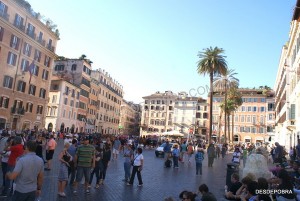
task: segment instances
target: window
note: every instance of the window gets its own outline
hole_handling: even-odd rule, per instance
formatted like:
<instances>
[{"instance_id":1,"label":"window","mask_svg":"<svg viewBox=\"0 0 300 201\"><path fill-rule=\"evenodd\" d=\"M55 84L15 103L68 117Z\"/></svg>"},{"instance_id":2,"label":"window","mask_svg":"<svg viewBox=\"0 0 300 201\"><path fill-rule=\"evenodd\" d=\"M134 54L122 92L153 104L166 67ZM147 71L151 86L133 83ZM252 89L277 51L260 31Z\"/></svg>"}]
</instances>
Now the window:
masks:
<instances>
[{"instance_id":1,"label":"window","mask_svg":"<svg viewBox=\"0 0 300 201\"><path fill-rule=\"evenodd\" d=\"M0 41L4 40L3 39L4 32L4 28L0 26Z\"/></svg>"},{"instance_id":2,"label":"window","mask_svg":"<svg viewBox=\"0 0 300 201\"><path fill-rule=\"evenodd\" d=\"M91 71L87 66L86 68L85 64L83 70L86 74L91 75Z\"/></svg>"},{"instance_id":3,"label":"window","mask_svg":"<svg viewBox=\"0 0 300 201\"><path fill-rule=\"evenodd\" d=\"M31 56L31 52L32 46L29 44L25 42L24 45L23 50L23 54L29 57Z\"/></svg>"},{"instance_id":4,"label":"window","mask_svg":"<svg viewBox=\"0 0 300 201\"><path fill-rule=\"evenodd\" d=\"M82 89L81 90L80 94L88 98L89 96L89 92L85 91L87 90Z\"/></svg>"},{"instance_id":5,"label":"window","mask_svg":"<svg viewBox=\"0 0 300 201\"><path fill-rule=\"evenodd\" d=\"M269 114L268 117L268 119L269 121L273 119L273 114Z\"/></svg>"},{"instance_id":6,"label":"window","mask_svg":"<svg viewBox=\"0 0 300 201\"><path fill-rule=\"evenodd\" d=\"M251 121L251 116L249 114L247 117L247 122L250 123Z\"/></svg>"},{"instance_id":7,"label":"window","mask_svg":"<svg viewBox=\"0 0 300 201\"><path fill-rule=\"evenodd\" d=\"M0 109L1 107L4 108L8 108L9 102L9 98L4 96L1 96L0 99Z\"/></svg>"},{"instance_id":8,"label":"window","mask_svg":"<svg viewBox=\"0 0 300 201\"><path fill-rule=\"evenodd\" d=\"M252 110L251 106L248 106L248 112L251 112L252 111L251 108Z\"/></svg>"},{"instance_id":9,"label":"window","mask_svg":"<svg viewBox=\"0 0 300 201\"><path fill-rule=\"evenodd\" d=\"M38 76L39 71L39 67L35 65L34 64L34 69L33 67L32 73L33 75Z\"/></svg>"},{"instance_id":10,"label":"window","mask_svg":"<svg viewBox=\"0 0 300 201\"><path fill-rule=\"evenodd\" d=\"M74 63L71 67L71 71L76 71L77 65L75 64Z\"/></svg>"},{"instance_id":11,"label":"window","mask_svg":"<svg viewBox=\"0 0 300 201\"><path fill-rule=\"evenodd\" d=\"M257 98L253 98L253 102L257 102Z\"/></svg>"},{"instance_id":12,"label":"window","mask_svg":"<svg viewBox=\"0 0 300 201\"><path fill-rule=\"evenodd\" d=\"M22 59L21 64L21 71L26 71L29 65L29 61L25 60L27 59Z\"/></svg>"},{"instance_id":13,"label":"window","mask_svg":"<svg viewBox=\"0 0 300 201\"><path fill-rule=\"evenodd\" d=\"M265 102L265 98L261 98L261 102Z\"/></svg>"},{"instance_id":14,"label":"window","mask_svg":"<svg viewBox=\"0 0 300 201\"><path fill-rule=\"evenodd\" d=\"M65 95L69 95L69 87L67 85L65 88Z\"/></svg>"},{"instance_id":15,"label":"window","mask_svg":"<svg viewBox=\"0 0 300 201\"><path fill-rule=\"evenodd\" d=\"M80 92L77 92L77 96L76 99L79 99L80 96Z\"/></svg>"},{"instance_id":16,"label":"window","mask_svg":"<svg viewBox=\"0 0 300 201\"><path fill-rule=\"evenodd\" d=\"M29 86L29 92L27 93L34 96L36 91L36 86L32 85Z\"/></svg>"},{"instance_id":17,"label":"window","mask_svg":"<svg viewBox=\"0 0 300 201\"><path fill-rule=\"evenodd\" d=\"M259 128L259 133L264 133L264 128L262 127Z\"/></svg>"},{"instance_id":18,"label":"window","mask_svg":"<svg viewBox=\"0 0 300 201\"><path fill-rule=\"evenodd\" d=\"M8 8L5 4L0 1L0 15L3 17L5 17L5 19L8 18L7 13Z\"/></svg>"},{"instance_id":19,"label":"window","mask_svg":"<svg viewBox=\"0 0 300 201\"><path fill-rule=\"evenodd\" d=\"M74 105L74 100L71 100L70 102L70 106L73 107Z\"/></svg>"},{"instance_id":20,"label":"window","mask_svg":"<svg viewBox=\"0 0 300 201\"><path fill-rule=\"evenodd\" d=\"M68 103L68 98L65 98L64 100L64 104L67 105Z\"/></svg>"},{"instance_id":21,"label":"window","mask_svg":"<svg viewBox=\"0 0 300 201\"><path fill-rule=\"evenodd\" d=\"M260 112L264 112L265 111L265 107L260 107Z\"/></svg>"},{"instance_id":22,"label":"window","mask_svg":"<svg viewBox=\"0 0 300 201\"><path fill-rule=\"evenodd\" d=\"M19 48L20 40L21 39L14 35L11 36L10 47L16 50L20 49Z\"/></svg>"},{"instance_id":23,"label":"window","mask_svg":"<svg viewBox=\"0 0 300 201\"><path fill-rule=\"evenodd\" d=\"M56 71L64 71L64 68L65 66L61 64L62 65L56 65L54 69Z\"/></svg>"},{"instance_id":24,"label":"window","mask_svg":"<svg viewBox=\"0 0 300 201\"><path fill-rule=\"evenodd\" d=\"M255 124L256 122L256 116L252 116L252 123Z\"/></svg>"},{"instance_id":25,"label":"window","mask_svg":"<svg viewBox=\"0 0 300 201\"><path fill-rule=\"evenodd\" d=\"M255 105L252 109L253 112L256 112L257 111L257 107Z\"/></svg>"},{"instance_id":26,"label":"window","mask_svg":"<svg viewBox=\"0 0 300 201\"><path fill-rule=\"evenodd\" d=\"M11 90L13 82L13 78L9 76L4 76L3 85L3 87L10 88Z\"/></svg>"},{"instance_id":27,"label":"window","mask_svg":"<svg viewBox=\"0 0 300 201\"><path fill-rule=\"evenodd\" d=\"M75 91L76 90L72 89L72 95L71 95L74 99L75 97Z\"/></svg>"},{"instance_id":28,"label":"window","mask_svg":"<svg viewBox=\"0 0 300 201\"><path fill-rule=\"evenodd\" d=\"M37 107L37 114L42 114L43 112L43 106L39 105Z\"/></svg>"},{"instance_id":29,"label":"window","mask_svg":"<svg viewBox=\"0 0 300 201\"><path fill-rule=\"evenodd\" d=\"M52 103L56 103L57 97L57 95L53 95L52 99Z\"/></svg>"},{"instance_id":30,"label":"window","mask_svg":"<svg viewBox=\"0 0 300 201\"><path fill-rule=\"evenodd\" d=\"M18 82L17 91L23 92L24 94L26 86L26 82L19 80Z\"/></svg>"},{"instance_id":31,"label":"window","mask_svg":"<svg viewBox=\"0 0 300 201\"><path fill-rule=\"evenodd\" d=\"M42 88L41 87L39 97L44 98L46 97L46 90Z\"/></svg>"},{"instance_id":32,"label":"window","mask_svg":"<svg viewBox=\"0 0 300 201\"><path fill-rule=\"evenodd\" d=\"M17 55L11 52L8 53L7 64L14 66L16 65Z\"/></svg>"},{"instance_id":33,"label":"window","mask_svg":"<svg viewBox=\"0 0 300 201\"><path fill-rule=\"evenodd\" d=\"M40 51L36 49L35 52L34 59L39 62L41 61L41 52Z\"/></svg>"},{"instance_id":34,"label":"window","mask_svg":"<svg viewBox=\"0 0 300 201\"><path fill-rule=\"evenodd\" d=\"M48 74L49 72L47 70L43 69L42 79L47 80L48 80Z\"/></svg>"},{"instance_id":35,"label":"window","mask_svg":"<svg viewBox=\"0 0 300 201\"><path fill-rule=\"evenodd\" d=\"M45 55L44 65L47 67L50 67L50 63L51 59L49 56Z\"/></svg>"},{"instance_id":36,"label":"window","mask_svg":"<svg viewBox=\"0 0 300 201\"><path fill-rule=\"evenodd\" d=\"M251 133L256 133L256 128L255 127L251 127Z\"/></svg>"},{"instance_id":37,"label":"window","mask_svg":"<svg viewBox=\"0 0 300 201\"><path fill-rule=\"evenodd\" d=\"M157 104L160 104L160 100L157 100Z\"/></svg>"},{"instance_id":38,"label":"window","mask_svg":"<svg viewBox=\"0 0 300 201\"><path fill-rule=\"evenodd\" d=\"M240 122L244 122L245 121L244 117L245 119L244 115L241 115L240 120L241 118Z\"/></svg>"},{"instance_id":39,"label":"window","mask_svg":"<svg viewBox=\"0 0 300 201\"><path fill-rule=\"evenodd\" d=\"M29 102L26 104L26 107L25 111L28 112L32 113L33 105L33 104Z\"/></svg>"},{"instance_id":40,"label":"window","mask_svg":"<svg viewBox=\"0 0 300 201\"><path fill-rule=\"evenodd\" d=\"M32 24L28 23L26 34L30 36L31 38L35 39L35 34L34 31L35 33L35 28Z\"/></svg>"},{"instance_id":41,"label":"window","mask_svg":"<svg viewBox=\"0 0 300 201\"><path fill-rule=\"evenodd\" d=\"M245 106L242 106L242 112L246 111L245 110Z\"/></svg>"}]
</instances>

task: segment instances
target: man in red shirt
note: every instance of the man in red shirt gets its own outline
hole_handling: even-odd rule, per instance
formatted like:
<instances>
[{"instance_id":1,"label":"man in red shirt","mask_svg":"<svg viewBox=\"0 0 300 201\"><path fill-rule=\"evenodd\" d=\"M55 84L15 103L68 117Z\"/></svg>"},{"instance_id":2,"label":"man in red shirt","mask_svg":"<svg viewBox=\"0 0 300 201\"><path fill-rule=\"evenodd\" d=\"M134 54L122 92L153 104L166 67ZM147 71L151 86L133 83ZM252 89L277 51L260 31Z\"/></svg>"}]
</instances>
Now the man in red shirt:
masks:
<instances>
[{"instance_id":1,"label":"man in red shirt","mask_svg":"<svg viewBox=\"0 0 300 201\"><path fill-rule=\"evenodd\" d=\"M7 172L9 172L13 171L14 167L15 167L17 158L24 154L24 149L22 143L22 139L20 136L16 136L15 138L10 140L6 149L6 150L11 152L11 153L8 159L8 167ZM8 193L9 188L13 189L12 188L10 179L6 179L5 185L0 197L7 197L9 192Z\"/></svg>"},{"instance_id":2,"label":"man in red shirt","mask_svg":"<svg viewBox=\"0 0 300 201\"><path fill-rule=\"evenodd\" d=\"M53 134L50 134L49 138L50 136L50 138L47 144L46 149L46 153L47 167L44 169L47 171L51 170L51 162L53 158L54 152L55 149L57 144L55 140L54 141L54 137Z\"/></svg>"}]
</instances>

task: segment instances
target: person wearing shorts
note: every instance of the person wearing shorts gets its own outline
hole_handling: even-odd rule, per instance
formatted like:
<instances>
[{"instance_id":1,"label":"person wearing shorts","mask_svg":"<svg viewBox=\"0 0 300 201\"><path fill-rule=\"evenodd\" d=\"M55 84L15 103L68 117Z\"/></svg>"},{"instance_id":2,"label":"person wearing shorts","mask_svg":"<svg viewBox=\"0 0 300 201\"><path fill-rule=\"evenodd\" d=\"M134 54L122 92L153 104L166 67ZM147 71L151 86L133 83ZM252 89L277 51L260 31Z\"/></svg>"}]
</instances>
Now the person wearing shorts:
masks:
<instances>
[{"instance_id":1,"label":"person wearing shorts","mask_svg":"<svg viewBox=\"0 0 300 201\"><path fill-rule=\"evenodd\" d=\"M90 193L89 186L90 175L91 171L95 166L95 150L94 146L90 145L89 142L89 137L85 137L83 140L83 144L77 148L77 149L74 160L75 167L77 164L77 169L76 180L74 184L74 188L73 193L77 195L77 190L78 182L82 182L81 181L84 176L85 180L85 193L88 194Z\"/></svg>"},{"instance_id":2,"label":"person wearing shorts","mask_svg":"<svg viewBox=\"0 0 300 201\"><path fill-rule=\"evenodd\" d=\"M120 148L121 150L121 143L119 139L118 138L114 141L113 148L113 159L116 160L117 160L119 153Z\"/></svg>"},{"instance_id":3,"label":"person wearing shorts","mask_svg":"<svg viewBox=\"0 0 300 201\"><path fill-rule=\"evenodd\" d=\"M57 145L56 140L55 142L54 137L52 134L49 136L50 138L47 144L46 149L46 155L47 165L45 166L48 166L44 169L47 171L50 171L51 169L51 164L53 157L55 149Z\"/></svg>"}]
</instances>

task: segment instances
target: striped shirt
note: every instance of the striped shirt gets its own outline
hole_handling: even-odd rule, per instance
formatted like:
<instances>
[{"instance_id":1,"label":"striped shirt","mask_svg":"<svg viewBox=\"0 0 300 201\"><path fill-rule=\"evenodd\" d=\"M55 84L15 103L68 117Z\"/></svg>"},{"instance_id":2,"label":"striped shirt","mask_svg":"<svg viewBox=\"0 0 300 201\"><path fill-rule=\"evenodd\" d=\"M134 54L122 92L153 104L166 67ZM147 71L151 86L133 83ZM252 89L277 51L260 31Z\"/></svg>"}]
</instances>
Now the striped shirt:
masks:
<instances>
[{"instance_id":1,"label":"striped shirt","mask_svg":"<svg viewBox=\"0 0 300 201\"><path fill-rule=\"evenodd\" d=\"M95 149L94 146L87 144L89 145L83 145L78 147L76 152L78 165L80 167L92 167L92 164L95 153Z\"/></svg>"}]
</instances>

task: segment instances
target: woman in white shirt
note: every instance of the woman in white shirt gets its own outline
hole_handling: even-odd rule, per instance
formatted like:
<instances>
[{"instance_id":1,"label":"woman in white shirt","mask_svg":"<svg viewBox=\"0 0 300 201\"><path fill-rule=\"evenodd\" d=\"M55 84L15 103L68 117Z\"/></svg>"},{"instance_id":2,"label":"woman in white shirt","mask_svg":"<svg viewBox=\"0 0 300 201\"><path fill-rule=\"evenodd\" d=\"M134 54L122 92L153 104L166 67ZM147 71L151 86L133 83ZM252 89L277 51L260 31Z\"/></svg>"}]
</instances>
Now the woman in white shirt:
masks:
<instances>
[{"instance_id":1,"label":"woman in white shirt","mask_svg":"<svg viewBox=\"0 0 300 201\"><path fill-rule=\"evenodd\" d=\"M130 180L127 184L128 185L132 185L134 181L135 175L137 174L138 179L139 183L138 186L142 186L143 184L141 174L141 170L142 172L144 162L144 158L142 154L142 148L139 147L137 150L137 153L135 154L132 162L133 166L132 172Z\"/></svg>"}]
</instances>

